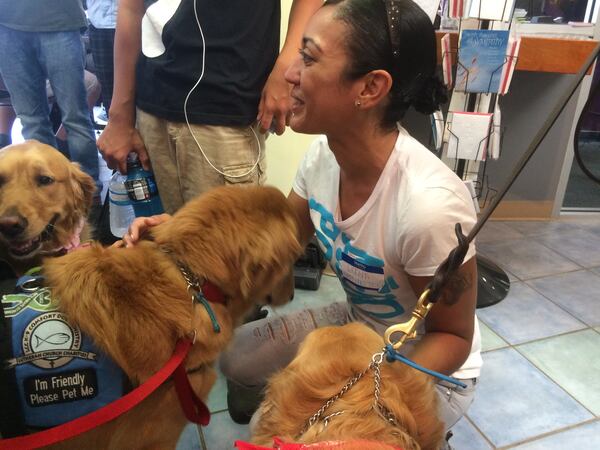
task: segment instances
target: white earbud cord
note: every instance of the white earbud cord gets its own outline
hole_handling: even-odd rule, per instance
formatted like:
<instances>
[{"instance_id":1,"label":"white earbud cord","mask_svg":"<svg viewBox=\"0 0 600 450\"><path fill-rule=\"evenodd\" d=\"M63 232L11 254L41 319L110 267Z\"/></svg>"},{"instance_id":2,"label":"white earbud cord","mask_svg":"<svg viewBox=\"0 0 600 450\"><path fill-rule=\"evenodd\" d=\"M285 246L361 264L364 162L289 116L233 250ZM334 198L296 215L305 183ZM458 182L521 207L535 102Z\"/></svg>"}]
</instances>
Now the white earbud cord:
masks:
<instances>
[{"instance_id":1,"label":"white earbud cord","mask_svg":"<svg viewBox=\"0 0 600 450\"><path fill-rule=\"evenodd\" d=\"M203 78L205 70L205 63L206 45L204 36L199 19L197 11L197 1L194 0L194 13L202 41L202 64L200 76L195 84L188 93L185 99L183 111L188 129L204 158L213 169L220 174L232 178L241 178L247 176L255 170L260 160L262 152L260 141L252 126L248 127L253 133L257 143L258 149L258 155L256 161L250 169L242 174L236 175L227 174L218 169L210 160L205 153L202 147L193 132L188 118L187 109L187 104L190 97L193 92L199 85Z\"/></svg>"}]
</instances>

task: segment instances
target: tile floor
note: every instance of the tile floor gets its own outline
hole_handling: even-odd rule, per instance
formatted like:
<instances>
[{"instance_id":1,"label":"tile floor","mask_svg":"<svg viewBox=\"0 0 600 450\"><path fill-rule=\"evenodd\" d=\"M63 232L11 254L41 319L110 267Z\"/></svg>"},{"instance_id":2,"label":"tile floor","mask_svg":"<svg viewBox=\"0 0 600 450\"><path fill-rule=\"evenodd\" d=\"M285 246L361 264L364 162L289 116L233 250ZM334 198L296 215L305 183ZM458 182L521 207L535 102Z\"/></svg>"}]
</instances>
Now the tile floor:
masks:
<instances>
[{"instance_id":1,"label":"tile floor","mask_svg":"<svg viewBox=\"0 0 600 450\"><path fill-rule=\"evenodd\" d=\"M511 288L507 297L499 304L477 310L482 332L484 365L475 400L466 416L453 428L454 436L450 441L455 450L515 449L519 450L600 449L600 215L579 215L548 222L532 221L497 221L486 224L478 239L478 251L503 267L511 278ZM199 429L192 425L187 427L178 445L178 450L227 450L233 448L233 440L249 438L248 427L235 424L229 419L225 397L226 392L224 380L219 378L207 402L213 414L209 427ZM335 278L323 277L319 291L297 291L295 300L286 309L298 309L307 304L324 303L342 298L343 294Z\"/></svg>"}]
</instances>

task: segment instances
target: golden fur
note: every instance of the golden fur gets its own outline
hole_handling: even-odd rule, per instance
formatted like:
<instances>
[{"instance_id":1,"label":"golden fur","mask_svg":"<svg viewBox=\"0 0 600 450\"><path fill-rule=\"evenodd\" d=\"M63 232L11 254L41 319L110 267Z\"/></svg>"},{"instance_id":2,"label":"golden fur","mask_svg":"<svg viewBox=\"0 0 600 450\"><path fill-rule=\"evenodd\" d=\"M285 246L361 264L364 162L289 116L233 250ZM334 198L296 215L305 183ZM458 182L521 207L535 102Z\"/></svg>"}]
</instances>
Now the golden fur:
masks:
<instances>
[{"instance_id":1,"label":"golden fur","mask_svg":"<svg viewBox=\"0 0 600 450\"><path fill-rule=\"evenodd\" d=\"M166 222L151 229L151 237L132 248L102 247L98 245L45 261L44 272L62 311L124 370L134 384L142 382L162 367L172 354L177 340L196 332L196 339L186 361L186 369L192 369L190 380L197 395L205 400L216 378L212 364L230 340L233 328L254 304L267 302L277 305L289 301L293 294L293 264L302 250L297 238L298 228L294 213L284 196L275 188L251 186L217 188L191 201ZM67 443L73 448L83 445L87 448L173 448L186 422L171 382L167 382L140 405L117 420ZM211 304L222 332L214 333L207 311L200 305L193 306L183 277L175 263L175 259L185 263L196 275L206 278L222 290L228 304Z\"/></svg>"},{"instance_id":2,"label":"golden fur","mask_svg":"<svg viewBox=\"0 0 600 450\"><path fill-rule=\"evenodd\" d=\"M6 261L18 275L30 268L40 264L42 256L51 254L69 244L74 234L86 219L92 204L93 196L96 189L94 180L82 171L77 163L71 162L56 149L34 140L30 140L23 143L9 146L0 151L0 258ZM54 223L54 230L50 233L44 233L49 223Z\"/></svg>"},{"instance_id":3,"label":"golden fur","mask_svg":"<svg viewBox=\"0 0 600 450\"><path fill-rule=\"evenodd\" d=\"M437 414L437 397L431 379L426 375L398 362L392 363L383 362L381 366L381 401L394 415L400 423L398 427L386 421L373 409L374 395L373 370L369 372L326 410L324 416L340 411L345 411L341 415L332 417L325 428L321 421L301 434L307 420L325 404L327 400L337 394L350 379L369 365L373 354L381 351L383 344L382 337L362 323L353 323L340 327L326 327L315 330L306 337L293 361L269 380L265 398L259 409L258 421L253 433L252 442L261 445L270 445L275 435L287 442L310 443L328 441L362 439L393 445L406 450L433 450L439 448L444 435L444 427Z\"/></svg>"}]
</instances>

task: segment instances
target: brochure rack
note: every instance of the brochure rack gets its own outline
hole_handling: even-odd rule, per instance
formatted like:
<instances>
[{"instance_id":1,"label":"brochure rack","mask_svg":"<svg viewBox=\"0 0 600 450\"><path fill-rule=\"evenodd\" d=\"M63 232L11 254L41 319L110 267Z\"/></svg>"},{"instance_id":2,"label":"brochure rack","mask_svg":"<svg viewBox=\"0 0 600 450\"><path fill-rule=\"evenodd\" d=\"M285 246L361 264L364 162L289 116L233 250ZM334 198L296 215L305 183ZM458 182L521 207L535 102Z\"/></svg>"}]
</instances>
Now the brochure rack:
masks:
<instances>
[{"instance_id":1,"label":"brochure rack","mask_svg":"<svg viewBox=\"0 0 600 450\"><path fill-rule=\"evenodd\" d=\"M478 205L483 208L495 198L497 191L489 185L489 179L486 173L487 165L491 158L481 154L490 148L490 141L493 136L499 147L496 151L497 157L501 157L503 137L505 129L502 125L495 122L493 115L497 109L499 94L506 94L506 89L502 78L498 91L492 92L492 80L499 71L503 71L507 64L515 64L518 57L506 55L503 62L493 69L487 81L487 90L483 92L469 92L469 70L460 61L460 43L458 47L442 54L442 63L447 58L452 58L456 63L454 90L465 96L462 106L463 112L476 112L492 114L489 132L480 142L474 160L459 159L460 138L452 130L452 119L447 120L444 146L449 148L448 142L452 139L456 139L456 153L446 155L453 170L463 181L472 181ZM510 287L510 283L508 277L504 271L488 259L478 255L477 260L479 275L479 290L477 302L478 308L492 305L504 299ZM483 0L479 0L479 14L477 18L481 30L490 29L493 21L481 18L481 11ZM486 282L491 278L495 279L494 286L504 286L505 289L487 289ZM465 74L464 81L464 87L457 79L458 70L463 70ZM513 5L513 1L505 0L500 18L504 18L509 1ZM459 43L462 36L462 17L459 21Z\"/></svg>"}]
</instances>

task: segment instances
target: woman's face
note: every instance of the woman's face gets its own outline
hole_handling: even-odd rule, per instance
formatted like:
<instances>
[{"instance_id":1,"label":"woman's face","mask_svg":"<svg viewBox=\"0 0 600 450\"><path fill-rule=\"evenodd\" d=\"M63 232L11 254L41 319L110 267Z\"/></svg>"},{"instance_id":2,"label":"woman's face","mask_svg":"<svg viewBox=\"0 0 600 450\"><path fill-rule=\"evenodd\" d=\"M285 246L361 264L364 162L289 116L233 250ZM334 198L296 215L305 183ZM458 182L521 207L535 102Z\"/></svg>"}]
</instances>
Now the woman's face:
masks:
<instances>
[{"instance_id":1,"label":"woman's face","mask_svg":"<svg viewBox=\"0 0 600 450\"><path fill-rule=\"evenodd\" d=\"M360 92L359 83L345 80L343 74L348 62L345 45L346 27L343 21L333 19L336 6L326 6L318 10L308 23L304 34L300 57L286 70L285 79L293 85L291 93L292 101L291 116L289 124L294 131L310 134L317 134L341 131L356 108L354 103Z\"/></svg>"}]
</instances>

